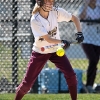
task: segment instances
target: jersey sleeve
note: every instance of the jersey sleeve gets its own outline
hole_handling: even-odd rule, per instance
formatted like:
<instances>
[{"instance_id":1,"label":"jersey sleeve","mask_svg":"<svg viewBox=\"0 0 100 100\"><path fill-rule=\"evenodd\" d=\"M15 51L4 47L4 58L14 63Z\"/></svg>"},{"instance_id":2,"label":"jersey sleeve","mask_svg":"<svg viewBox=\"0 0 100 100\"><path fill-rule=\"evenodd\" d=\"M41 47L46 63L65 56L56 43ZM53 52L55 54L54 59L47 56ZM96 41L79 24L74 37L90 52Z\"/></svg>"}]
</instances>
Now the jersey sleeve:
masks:
<instances>
[{"instance_id":1,"label":"jersey sleeve","mask_svg":"<svg viewBox=\"0 0 100 100\"><path fill-rule=\"evenodd\" d=\"M58 8L57 16L58 18L58 22L60 22L64 21L69 22L71 20L72 16L72 14L61 8Z\"/></svg>"},{"instance_id":2,"label":"jersey sleeve","mask_svg":"<svg viewBox=\"0 0 100 100\"><path fill-rule=\"evenodd\" d=\"M31 25L32 32L34 36L34 37L38 37L48 34L46 30L42 24L38 21L34 19L31 19L31 23L30 21Z\"/></svg>"}]
</instances>

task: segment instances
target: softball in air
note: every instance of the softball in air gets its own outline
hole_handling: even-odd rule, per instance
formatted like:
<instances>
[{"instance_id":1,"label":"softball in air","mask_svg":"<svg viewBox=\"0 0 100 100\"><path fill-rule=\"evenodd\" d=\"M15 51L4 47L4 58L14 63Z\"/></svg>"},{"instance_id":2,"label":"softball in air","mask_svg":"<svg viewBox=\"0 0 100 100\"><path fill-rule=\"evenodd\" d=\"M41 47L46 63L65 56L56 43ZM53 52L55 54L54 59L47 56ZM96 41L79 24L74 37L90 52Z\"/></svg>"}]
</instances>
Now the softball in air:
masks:
<instances>
[{"instance_id":1,"label":"softball in air","mask_svg":"<svg viewBox=\"0 0 100 100\"><path fill-rule=\"evenodd\" d=\"M57 49L56 54L61 57L65 54L65 50L61 47Z\"/></svg>"}]
</instances>

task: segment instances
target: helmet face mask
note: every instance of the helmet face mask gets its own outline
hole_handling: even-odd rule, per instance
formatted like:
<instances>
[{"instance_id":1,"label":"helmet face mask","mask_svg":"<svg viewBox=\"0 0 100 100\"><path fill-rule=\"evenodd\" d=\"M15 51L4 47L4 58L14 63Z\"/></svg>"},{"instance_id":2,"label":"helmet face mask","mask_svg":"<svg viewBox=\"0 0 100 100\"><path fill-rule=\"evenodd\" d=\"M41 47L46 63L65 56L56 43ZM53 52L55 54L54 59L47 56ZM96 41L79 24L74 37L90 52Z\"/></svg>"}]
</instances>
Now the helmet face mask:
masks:
<instances>
[{"instance_id":1,"label":"helmet face mask","mask_svg":"<svg viewBox=\"0 0 100 100\"><path fill-rule=\"evenodd\" d=\"M37 5L41 7L42 5L43 7L44 1L45 0L36 0L36 3L39 4Z\"/></svg>"},{"instance_id":2,"label":"helmet face mask","mask_svg":"<svg viewBox=\"0 0 100 100\"><path fill-rule=\"evenodd\" d=\"M55 1L53 0L36 0L36 3L39 4L37 5L41 7L42 6L48 2L50 2L54 4Z\"/></svg>"},{"instance_id":3,"label":"helmet face mask","mask_svg":"<svg viewBox=\"0 0 100 100\"><path fill-rule=\"evenodd\" d=\"M36 0L36 2L38 5L39 6L45 11L47 12L51 10L53 6L54 2L54 0Z\"/></svg>"}]
</instances>

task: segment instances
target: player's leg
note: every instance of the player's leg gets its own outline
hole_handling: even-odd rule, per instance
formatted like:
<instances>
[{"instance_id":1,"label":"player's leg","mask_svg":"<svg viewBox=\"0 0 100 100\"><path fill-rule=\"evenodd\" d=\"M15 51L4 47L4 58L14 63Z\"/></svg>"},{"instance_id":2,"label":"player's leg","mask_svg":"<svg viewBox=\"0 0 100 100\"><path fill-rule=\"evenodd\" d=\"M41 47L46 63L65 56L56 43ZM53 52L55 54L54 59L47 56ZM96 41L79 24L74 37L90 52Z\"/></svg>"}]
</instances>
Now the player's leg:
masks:
<instances>
[{"instance_id":1,"label":"player's leg","mask_svg":"<svg viewBox=\"0 0 100 100\"><path fill-rule=\"evenodd\" d=\"M74 72L74 70L73 70L71 65L69 61L68 60L68 59L65 55L61 57L58 57L56 54L55 52L49 60L55 64L57 68L58 67L59 68L61 72L63 72L68 85L69 90L72 100L77 100L77 83L76 74Z\"/></svg>"},{"instance_id":2,"label":"player's leg","mask_svg":"<svg viewBox=\"0 0 100 100\"><path fill-rule=\"evenodd\" d=\"M21 100L24 95L28 92L34 83L38 75L42 69L49 57L48 53L47 55L46 53L45 55L37 53L33 51L31 57L30 56L30 61L29 61L27 70L24 78L19 86L17 87L15 100Z\"/></svg>"},{"instance_id":3,"label":"player's leg","mask_svg":"<svg viewBox=\"0 0 100 100\"><path fill-rule=\"evenodd\" d=\"M98 60L99 62L100 50L100 46L96 46L91 44L82 44L83 49L89 61L89 63L87 71L87 77L86 86L88 87L92 87L94 83L96 75L97 68ZM88 92L92 92L92 88L91 91Z\"/></svg>"}]
</instances>

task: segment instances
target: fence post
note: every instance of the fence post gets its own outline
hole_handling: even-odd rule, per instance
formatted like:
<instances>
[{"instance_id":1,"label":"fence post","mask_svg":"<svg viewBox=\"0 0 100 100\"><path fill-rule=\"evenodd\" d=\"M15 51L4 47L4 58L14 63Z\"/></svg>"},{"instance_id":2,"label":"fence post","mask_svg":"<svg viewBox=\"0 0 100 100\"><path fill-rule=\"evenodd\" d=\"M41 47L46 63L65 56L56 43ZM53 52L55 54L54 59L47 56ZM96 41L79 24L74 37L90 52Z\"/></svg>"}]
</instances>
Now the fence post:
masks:
<instances>
[{"instance_id":1,"label":"fence post","mask_svg":"<svg viewBox=\"0 0 100 100\"><path fill-rule=\"evenodd\" d=\"M17 28L18 24L17 19L17 0L12 0L12 24L13 22L12 31L12 92L15 92L15 88L17 87L18 79L18 72L17 74L18 69L17 56L18 51L17 53L18 43L17 45L18 42L16 34L17 34Z\"/></svg>"}]
</instances>

